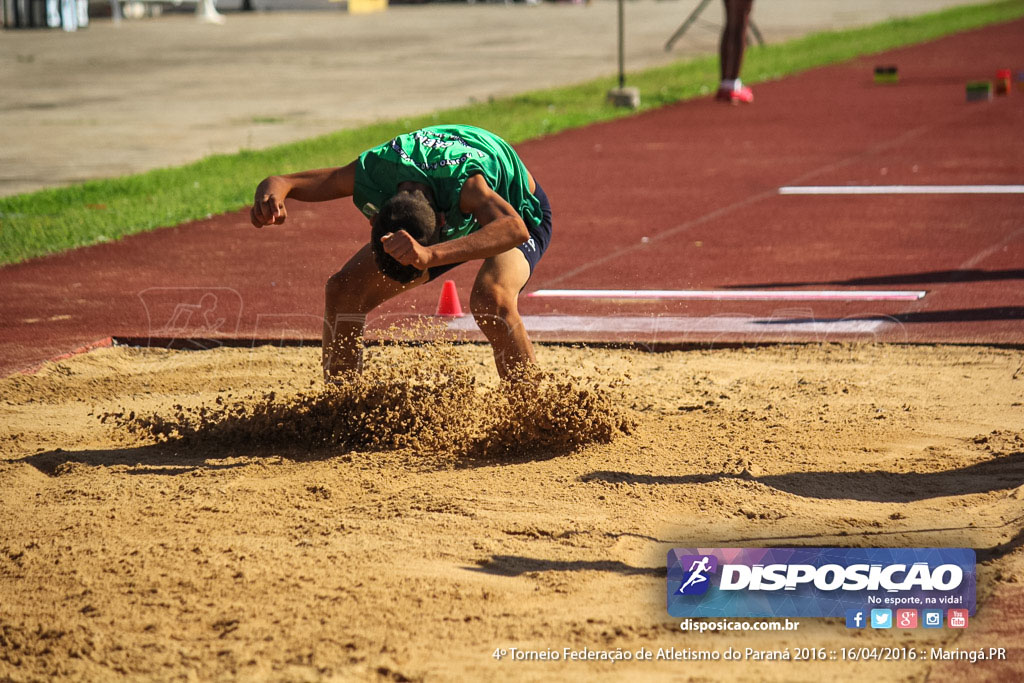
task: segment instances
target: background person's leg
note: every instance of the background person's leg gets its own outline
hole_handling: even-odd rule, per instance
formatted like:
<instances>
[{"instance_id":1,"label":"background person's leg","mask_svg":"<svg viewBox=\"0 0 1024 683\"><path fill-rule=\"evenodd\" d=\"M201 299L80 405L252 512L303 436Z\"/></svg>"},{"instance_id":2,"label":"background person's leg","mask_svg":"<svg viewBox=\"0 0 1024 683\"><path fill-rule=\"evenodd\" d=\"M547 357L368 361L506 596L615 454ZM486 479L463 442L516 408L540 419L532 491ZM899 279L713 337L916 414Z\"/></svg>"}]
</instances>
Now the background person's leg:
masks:
<instances>
[{"instance_id":1,"label":"background person's leg","mask_svg":"<svg viewBox=\"0 0 1024 683\"><path fill-rule=\"evenodd\" d=\"M725 8L725 21L720 46L720 73L722 81L739 79L742 62L749 17L752 6L754 0L724 0Z\"/></svg>"},{"instance_id":2,"label":"background person's leg","mask_svg":"<svg viewBox=\"0 0 1024 683\"><path fill-rule=\"evenodd\" d=\"M362 339L367 313L389 299L426 281L426 274L417 280L404 285L385 276L377 268L371 247L368 243L362 248L335 274L328 279L325 288L325 307L322 352L324 374L326 381L346 371L361 369L362 360Z\"/></svg>"},{"instance_id":3,"label":"background person's leg","mask_svg":"<svg viewBox=\"0 0 1024 683\"><path fill-rule=\"evenodd\" d=\"M725 20L720 45L720 74L721 78L718 95L718 99L734 102L749 102L753 99L748 88L744 88L740 80L740 76L750 12L754 0L724 0L725 10Z\"/></svg>"},{"instance_id":4,"label":"background person's leg","mask_svg":"<svg viewBox=\"0 0 1024 683\"><path fill-rule=\"evenodd\" d=\"M519 249L513 249L485 260L478 274L471 294L470 307L477 324L492 345L497 371L502 379L514 378L516 370L535 361L533 349L518 311L518 295L531 276L529 262Z\"/></svg>"}]
</instances>

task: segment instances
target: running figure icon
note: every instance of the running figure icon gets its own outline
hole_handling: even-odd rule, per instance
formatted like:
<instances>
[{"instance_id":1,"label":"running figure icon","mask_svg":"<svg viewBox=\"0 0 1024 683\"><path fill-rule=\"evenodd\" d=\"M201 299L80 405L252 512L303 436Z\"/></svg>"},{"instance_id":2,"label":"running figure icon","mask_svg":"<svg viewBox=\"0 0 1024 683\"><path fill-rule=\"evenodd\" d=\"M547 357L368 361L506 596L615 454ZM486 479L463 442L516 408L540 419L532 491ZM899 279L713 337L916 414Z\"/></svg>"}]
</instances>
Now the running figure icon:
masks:
<instances>
[{"instance_id":1,"label":"running figure icon","mask_svg":"<svg viewBox=\"0 0 1024 683\"><path fill-rule=\"evenodd\" d=\"M695 560L689 568L690 575L684 583L679 587L679 593L683 594L687 592L688 587L708 581L708 577L704 574L711 570L709 556L703 556L699 561Z\"/></svg>"}]
</instances>

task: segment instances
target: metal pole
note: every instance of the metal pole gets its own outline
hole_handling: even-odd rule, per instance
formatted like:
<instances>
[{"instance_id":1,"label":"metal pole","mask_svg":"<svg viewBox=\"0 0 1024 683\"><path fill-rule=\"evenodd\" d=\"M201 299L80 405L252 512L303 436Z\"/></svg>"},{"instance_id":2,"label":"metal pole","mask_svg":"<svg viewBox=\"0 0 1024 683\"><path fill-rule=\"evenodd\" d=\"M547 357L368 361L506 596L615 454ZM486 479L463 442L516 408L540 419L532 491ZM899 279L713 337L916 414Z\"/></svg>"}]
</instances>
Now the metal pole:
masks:
<instances>
[{"instance_id":1,"label":"metal pole","mask_svg":"<svg viewBox=\"0 0 1024 683\"><path fill-rule=\"evenodd\" d=\"M668 40L664 47L666 52L671 51L674 44L690 27L711 1L712 0L702 0L690 14L683 23Z\"/></svg>"},{"instance_id":2,"label":"metal pole","mask_svg":"<svg viewBox=\"0 0 1024 683\"><path fill-rule=\"evenodd\" d=\"M618 56L619 78L619 88L623 88L625 84L624 67L624 0L618 0Z\"/></svg>"},{"instance_id":3,"label":"metal pole","mask_svg":"<svg viewBox=\"0 0 1024 683\"><path fill-rule=\"evenodd\" d=\"M757 41L758 45L763 46L765 42L762 35L753 21L754 20L748 20L748 27L749 33L751 33Z\"/></svg>"},{"instance_id":4,"label":"metal pole","mask_svg":"<svg viewBox=\"0 0 1024 683\"><path fill-rule=\"evenodd\" d=\"M632 87L626 88L625 83L624 29L624 0L618 0L618 87L609 91L607 98L614 106L621 107L638 108L640 103L639 90Z\"/></svg>"}]
</instances>

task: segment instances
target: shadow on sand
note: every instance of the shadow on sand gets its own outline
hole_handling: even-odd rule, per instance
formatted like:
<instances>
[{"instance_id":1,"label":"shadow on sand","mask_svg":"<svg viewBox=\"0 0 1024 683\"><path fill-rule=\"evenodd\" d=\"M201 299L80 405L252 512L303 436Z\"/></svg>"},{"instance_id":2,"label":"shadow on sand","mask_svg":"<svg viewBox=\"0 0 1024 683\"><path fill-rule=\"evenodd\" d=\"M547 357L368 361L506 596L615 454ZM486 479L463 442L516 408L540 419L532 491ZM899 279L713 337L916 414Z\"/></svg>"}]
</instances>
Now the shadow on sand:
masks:
<instances>
[{"instance_id":1,"label":"shadow on sand","mask_svg":"<svg viewBox=\"0 0 1024 683\"><path fill-rule=\"evenodd\" d=\"M803 497L837 500L848 499L883 503L906 502L955 495L963 495L1010 489L1024 485L1024 452L1010 452L986 461L961 468L928 473L908 472L900 473L880 471L862 472L793 472L779 475L743 476L745 480L754 481L775 489ZM741 476L727 474L663 475L614 471L596 471L581 477L581 481L654 485L703 484Z\"/></svg>"}]
</instances>

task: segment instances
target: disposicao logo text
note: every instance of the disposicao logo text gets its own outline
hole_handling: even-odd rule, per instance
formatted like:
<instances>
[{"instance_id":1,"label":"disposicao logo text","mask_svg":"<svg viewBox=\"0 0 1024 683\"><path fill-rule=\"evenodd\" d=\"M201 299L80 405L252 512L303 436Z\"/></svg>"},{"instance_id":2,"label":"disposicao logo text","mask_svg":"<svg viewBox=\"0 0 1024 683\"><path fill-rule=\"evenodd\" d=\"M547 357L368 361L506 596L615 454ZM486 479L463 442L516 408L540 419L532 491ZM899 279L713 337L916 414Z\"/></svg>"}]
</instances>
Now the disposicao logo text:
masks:
<instances>
[{"instance_id":1,"label":"disposicao logo text","mask_svg":"<svg viewBox=\"0 0 1024 683\"><path fill-rule=\"evenodd\" d=\"M752 617L827 616L844 617L848 609L905 607L916 608L964 608L974 612L976 571L974 550L961 548L886 549L878 548L725 548L697 549L672 549L668 555L668 612L676 617Z\"/></svg>"}]
</instances>

